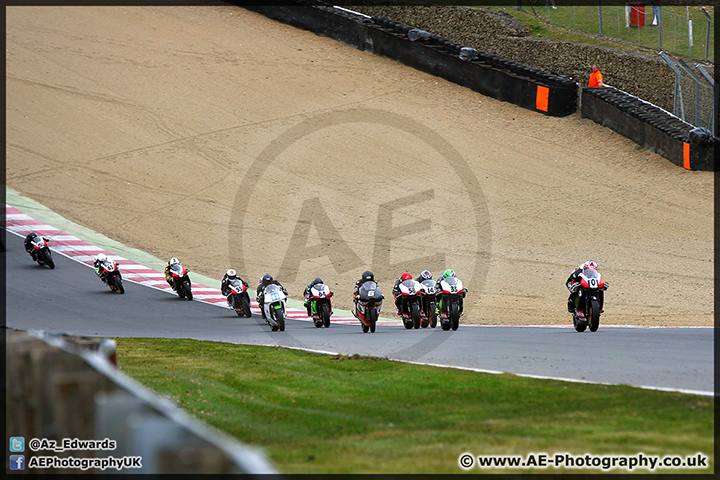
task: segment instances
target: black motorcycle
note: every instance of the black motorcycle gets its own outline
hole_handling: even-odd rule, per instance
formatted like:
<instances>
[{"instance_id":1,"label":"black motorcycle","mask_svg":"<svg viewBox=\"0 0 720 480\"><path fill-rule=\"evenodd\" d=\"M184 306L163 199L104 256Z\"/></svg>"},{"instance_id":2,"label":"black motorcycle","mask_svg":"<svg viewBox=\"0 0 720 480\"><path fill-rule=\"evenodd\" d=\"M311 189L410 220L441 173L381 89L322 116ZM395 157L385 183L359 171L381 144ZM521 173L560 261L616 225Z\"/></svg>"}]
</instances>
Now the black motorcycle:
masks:
<instances>
[{"instance_id":1,"label":"black motorcycle","mask_svg":"<svg viewBox=\"0 0 720 480\"><path fill-rule=\"evenodd\" d=\"M186 298L189 300L193 300L193 295L191 289L191 282L188 274L189 270L184 268L180 264L170 265L170 276L174 289L180 298Z\"/></svg>"},{"instance_id":2,"label":"black motorcycle","mask_svg":"<svg viewBox=\"0 0 720 480\"><path fill-rule=\"evenodd\" d=\"M41 266L47 266L51 269L55 269L55 265L51 255L51 252L48 246L49 240L37 235L31 242L32 250L29 252L33 261L35 261Z\"/></svg>"},{"instance_id":3,"label":"black motorcycle","mask_svg":"<svg viewBox=\"0 0 720 480\"><path fill-rule=\"evenodd\" d=\"M243 282L236 278L229 281L229 286L230 292L227 297L228 303L240 317L251 317L252 315L250 308L250 299L247 291L247 287Z\"/></svg>"},{"instance_id":4,"label":"black motorcycle","mask_svg":"<svg viewBox=\"0 0 720 480\"><path fill-rule=\"evenodd\" d=\"M575 310L573 314L573 324L576 331L583 332L589 327L590 332L596 332L599 326L600 316L603 308L604 292L607 286L598 271L590 269L586 269L578 275L580 282L575 299Z\"/></svg>"}]
</instances>

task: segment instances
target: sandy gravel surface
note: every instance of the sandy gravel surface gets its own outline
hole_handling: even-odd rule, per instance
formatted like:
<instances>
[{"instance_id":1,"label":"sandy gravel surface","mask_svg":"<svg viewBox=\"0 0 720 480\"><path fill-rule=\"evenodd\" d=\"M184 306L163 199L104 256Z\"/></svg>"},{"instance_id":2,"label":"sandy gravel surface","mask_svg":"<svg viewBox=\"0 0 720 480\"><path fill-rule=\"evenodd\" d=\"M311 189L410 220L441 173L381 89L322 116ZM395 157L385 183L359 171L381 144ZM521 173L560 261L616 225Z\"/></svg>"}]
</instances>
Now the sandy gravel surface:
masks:
<instances>
[{"instance_id":1,"label":"sandy gravel surface","mask_svg":"<svg viewBox=\"0 0 720 480\"><path fill-rule=\"evenodd\" d=\"M488 324L567 324L565 278L577 264L592 258L610 284L602 323L640 325L713 325L713 173L688 171L577 114L564 118L551 118L498 101L396 63L236 7L7 7L6 62L7 184L78 223L165 259L175 255L193 271L218 278L231 266L254 285L263 273L273 273L299 299L305 284L319 274L335 289L337 306L349 309L352 285L363 269L372 268L388 296L394 279L404 271L455 269L469 288L465 322Z\"/></svg>"}]
</instances>

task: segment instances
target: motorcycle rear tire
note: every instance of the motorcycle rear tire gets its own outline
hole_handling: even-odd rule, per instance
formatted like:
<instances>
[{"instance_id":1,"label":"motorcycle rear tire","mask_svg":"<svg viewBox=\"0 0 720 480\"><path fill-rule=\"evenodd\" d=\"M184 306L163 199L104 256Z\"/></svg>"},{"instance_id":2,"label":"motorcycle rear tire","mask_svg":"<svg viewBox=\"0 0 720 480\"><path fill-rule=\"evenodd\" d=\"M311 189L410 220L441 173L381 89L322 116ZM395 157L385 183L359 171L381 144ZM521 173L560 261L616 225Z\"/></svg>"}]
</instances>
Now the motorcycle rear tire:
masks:
<instances>
[{"instance_id":1,"label":"motorcycle rear tire","mask_svg":"<svg viewBox=\"0 0 720 480\"><path fill-rule=\"evenodd\" d=\"M370 326L369 324L369 329L371 333L375 333L376 329L377 315L377 311L373 308L371 308L367 310L367 313L368 319Z\"/></svg>"},{"instance_id":2,"label":"motorcycle rear tire","mask_svg":"<svg viewBox=\"0 0 720 480\"><path fill-rule=\"evenodd\" d=\"M457 330L459 326L459 307L457 303L451 303L450 306L450 313L451 327L453 331Z\"/></svg>"},{"instance_id":3,"label":"motorcycle rear tire","mask_svg":"<svg viewBox=\"0 0 720 480\"><path fill-rule=\"evenodd\" d=\"M430 304L430 327L432 328L436 328L437 324L437 314L436 305L433 301Z\"/></svg>"},{"instance_id":4,"label":"motorcycle rear tire","mask_svg":"<svg viewBox=\"0 0 720 480\"><path fill-rule=\"evenodd\" d=\"M416 330L420 328L420 312L419 307L416 303L412 303L414 304L411 304L411 317L413 326Z\"/></svg>"},{"instance_id":5,"label":"motorcycle rear tire","mask_svg":"<svg viewBox=\"0 0 720 480\"><path fill-rule=\"evenodd\" d=\"M327 328L329 328L330 324L330 312L329 307L326 302L322 305L321 312L321 316L323 325Z\"/></svg>"},{"instance_id":6,"label":"motorcycle rear tire","mask_svg":"<svg viewBox=\"0 0 720 480\"><path fill-rule=\"evenodd\" d=\"M369 327L363 323L361 325L363 333L368 333L369 329Z\"/></svg>"},{"instance_id":7,"label":"motorcycle rear tire","mask_svg":"<svg viewBox=\"0 0 720 480\"><path fill-rule=\"evenodd\" d=\"M450 322L442 322L441 326L443 331L447 331L450 330L451 327Z\"/></svg>"},{"instance_id":8,"label":"motorcycle rear tire","mask_svg":"<svg viewBox=\"0 0 720 480\"><path fill-rule=\"evenodd\" d=\"M600 313L599 304L597 300L591 300L588 313L589 315L589 330L592 332L596 332L599 326L599 321Z\"/></svg>"}]
</instances>

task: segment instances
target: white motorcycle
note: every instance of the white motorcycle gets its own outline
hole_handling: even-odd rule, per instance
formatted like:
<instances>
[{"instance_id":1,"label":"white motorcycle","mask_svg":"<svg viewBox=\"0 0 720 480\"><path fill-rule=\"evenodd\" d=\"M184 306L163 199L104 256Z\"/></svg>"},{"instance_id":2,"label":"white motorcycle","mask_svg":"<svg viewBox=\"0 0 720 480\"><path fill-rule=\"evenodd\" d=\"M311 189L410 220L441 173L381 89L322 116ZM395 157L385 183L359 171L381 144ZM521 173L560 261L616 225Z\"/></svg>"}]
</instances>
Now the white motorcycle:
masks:
<instances>
[{"instance_id":1,"label":"white motorcycle","mask_svg":"<svg viewBox=\"0 0 720 480\"><path fill-rule=\"evenodd\" d=\"M285 319L286 309L285 305L287 297L279 286L275 284L271 284L265 287L263 296L264 304L263 308L266 322L271 326L272 331L285 331Z\"/></svg>"}]
</instances>

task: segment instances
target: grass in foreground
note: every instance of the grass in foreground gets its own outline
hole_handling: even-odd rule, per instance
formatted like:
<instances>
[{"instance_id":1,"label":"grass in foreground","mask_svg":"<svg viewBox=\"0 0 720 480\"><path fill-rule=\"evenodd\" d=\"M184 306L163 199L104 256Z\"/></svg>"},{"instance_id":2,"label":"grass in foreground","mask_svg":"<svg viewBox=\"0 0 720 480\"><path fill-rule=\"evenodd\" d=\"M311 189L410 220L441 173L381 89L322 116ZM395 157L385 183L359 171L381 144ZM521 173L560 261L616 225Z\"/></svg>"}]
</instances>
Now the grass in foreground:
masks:
<instances>
[{"instance_id":1,"label":"grass in foreground","mask_svg":"<svg viewBox=\"0 0 720 480\"><path fill-rule=\"evenodd\" d=\"M457 457L466 451L475 455L526 455L532 452L587 454L692 455L700 451L709 457L709 468L684 472L714 473L714 415L712 398L618 386L589 385L412 365L369 357L330 356L284 349L187 340L118 338L117 358L121 371L159 393L199 419L234 436L243 443L262 447L282 473L461 473ZM550 473L551 469L528 469L523 472ZM495 470L507 473L520 473L524 470ZM581 470L577 473L597 473L601 470ZM476 473L488 473L493 470L472 469ZM663 470L678 474L684 470Z\"/></svg>"}]
</instances>

